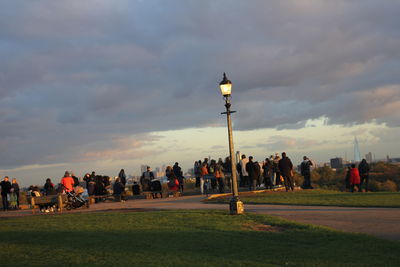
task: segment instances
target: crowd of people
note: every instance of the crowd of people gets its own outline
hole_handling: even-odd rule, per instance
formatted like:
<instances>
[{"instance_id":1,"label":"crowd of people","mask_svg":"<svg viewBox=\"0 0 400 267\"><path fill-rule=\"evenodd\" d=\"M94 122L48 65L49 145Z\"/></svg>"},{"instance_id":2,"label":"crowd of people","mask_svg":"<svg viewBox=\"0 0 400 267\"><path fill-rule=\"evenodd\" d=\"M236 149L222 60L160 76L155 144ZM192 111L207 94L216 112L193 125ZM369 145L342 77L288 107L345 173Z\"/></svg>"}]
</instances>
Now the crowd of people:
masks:
<instances>
[{"instance_id":1,"label":"crowd of people","mask_svg":"<svg viewBox=\"0 0 400 267\"><path fill-rule=\"evenodd\" d=\"M250 190L255 190L263 184L267 188L272 188L278 186L285 186L287 191L294 190L294 181L293 164L284 151L281 156L278 154L272 155L260 163L254 160L253 156L246 157L246 155L242 155L238 163L235 165L239 181L238 180L239 187L244 187ZM226 186L231 187L232 167L230 157L226 157L224 161L220 157L218 161L206 158L203 161L199 160L194 163L194 173L196 177L196 186L200 188L202 195L204 192L204 185L205 181L210 180L212 189L216 191L217 187L220 193L224 192ZM310 177L312 162L305 156L302 165L302 174L305 178L304 189L312 189Z\"/></svg>"},{"instance_id":2,"label":"crowd of people","mask_svg":"<svg viewBox=\"0 0 400 267\"><path fill-rule=\"evenodd\" d=\"M239 187L255 190L262 185L268 189L285 186L286 191L293 191L295 186L294 177L294 165L284 151L281 155L277 153L268 157L262 162L255 161L252 156L242 155L239 162L235 164ZM84 186L80 187L80 179L72 172L66 171L56 187L48 177L42 189L37 186L30 186L29 191L32 196L46 196L76 191L83 190L90 196L107 196L112 191L118 201L126 201L125 191L127 179L124 169L121 169L112 186L110 176L97 175L94 171L90 174L86 173L83 177ZM200 188L201 193L204 194L204 183L209 182L213 191L223 193L227 190L231 191L232 166L230 157L226 157L223 161L221 157L217 160L206 158L203 161L199 160L194 162L194 174L196 178L195 186ZM352 192L368 190L369 175L370 167L364 158L357 166L353 164L347 168L345 183L346 190ZM9 177L5 175L4 180L0 182L1 193L3 210L18 209L20 202L20 187L15 177L10 181ZM142 191L153 191L155 197L162 192L162 181L155 176L148 165L146 170L142 174L138 183L134 182L132 186L133 194L138 194ZM184 178L182 170L177 161L173 166L167 166L165 173L168 190L184 192ZM300 173L304 178L302 189L313 189L311 181L311 168L315 164L305 155L300 165ZM96 202L100 199L96 198Z\"/></svg>"}]
</instances>

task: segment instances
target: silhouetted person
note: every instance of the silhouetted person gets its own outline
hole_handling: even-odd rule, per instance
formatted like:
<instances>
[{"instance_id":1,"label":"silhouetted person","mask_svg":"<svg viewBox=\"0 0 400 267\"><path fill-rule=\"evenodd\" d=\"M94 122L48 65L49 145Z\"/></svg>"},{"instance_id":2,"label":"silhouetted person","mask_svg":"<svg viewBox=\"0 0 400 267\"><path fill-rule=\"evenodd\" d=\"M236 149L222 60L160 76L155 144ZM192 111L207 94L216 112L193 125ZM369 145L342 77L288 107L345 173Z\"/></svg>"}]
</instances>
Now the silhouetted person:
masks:
<instances>
[{"instance_id":1,"label":"silhouetted person","mask_svg":"<svg viewBox=\"0 0 400 267\"><path fill-rule=\"evenodd\" d=\"M284 179L284 182L286 190L287 192L290 188L293 192L294 189L293 176L293 165L290 159L287 157L285 152L282 152L282 159L278 162L280 172Z\"/></svg>"},{"instance_id":2,"label":"silhouetted person","mask_svg":"<svg viewBox=\"0 0 400 267\"><path fill-rule=\"evenodd\" d=\"M11 184L9 181L9 177L7 176L5 176L3 181L1 182L0 183L1 189L1 193L3 208L4 211L8 210L9 202L8 204L7 194L9 194L11 190Z\"/></svg>"},{"instance_id":3,"label":"silhouetted person","mask_svg":"<svg viewBox=\"0 0 400 267\"><path fill-rule=\"evenodd\" d=\"M359 172L360 176L360 183L359 192L362 192L362 187L365 181L365 192L369 191L368 190L369 174L370 169L369 165L366 160L367 159L363 159L360 163L358 167Z\"/></svg>"},{"instance_id":4,"label":"silhouetted person","mask_svg":"<svg viewBox=\"0 0 400 267\"><path fill-rule=\"evenodd\" d=\"M120 178L120 183L122 183L125 187L126 183L126 175L124 169L121 169L118 175L119 180Z\"/></svg>"},{"instance_id":5,"label":"silhouetted person","mask_svg":"<svg viewBox=\"0 0 400 267\"><path fill-rule=\"evenodd\" d=\"M304 182L302 188L305 189L313 189L313 187L311 185L311 166L313 166L312 162L305 156L303 157L303 161L301 164L301 174L304 178Z\"/></svg>"}]
</instances>

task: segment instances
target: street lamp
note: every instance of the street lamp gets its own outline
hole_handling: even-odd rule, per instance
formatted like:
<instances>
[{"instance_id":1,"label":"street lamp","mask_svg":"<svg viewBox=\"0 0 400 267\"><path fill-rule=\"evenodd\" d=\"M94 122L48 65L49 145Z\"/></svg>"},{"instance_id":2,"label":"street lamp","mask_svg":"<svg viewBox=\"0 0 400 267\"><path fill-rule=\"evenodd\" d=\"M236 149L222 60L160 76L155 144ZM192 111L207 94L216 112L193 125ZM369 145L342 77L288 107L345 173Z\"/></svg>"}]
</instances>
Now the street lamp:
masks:
<instances>
[{"instance_id":1,"label":"street lamp","mask_svg":"<svg viewBox=\"0 0 400 267\"><path fill-rule=\"evenodd\" d=\"M221 114L226 114L227 116L228 133L229 145L229 150L231 162L232 178L232 198L230 201L230 214L234 215L239 214L243 214L244 210L243 202L240 201L238 193L238 186L237 179L235 158L232 133L231 113L235 113L236 111L230 111L231 103L230 104L231 97L231 93L232 85L231 81L227 79L225 72L223 79L220 83L220 89L225 101L226 112L222 112Z\"/></svg>"}]
</instances>

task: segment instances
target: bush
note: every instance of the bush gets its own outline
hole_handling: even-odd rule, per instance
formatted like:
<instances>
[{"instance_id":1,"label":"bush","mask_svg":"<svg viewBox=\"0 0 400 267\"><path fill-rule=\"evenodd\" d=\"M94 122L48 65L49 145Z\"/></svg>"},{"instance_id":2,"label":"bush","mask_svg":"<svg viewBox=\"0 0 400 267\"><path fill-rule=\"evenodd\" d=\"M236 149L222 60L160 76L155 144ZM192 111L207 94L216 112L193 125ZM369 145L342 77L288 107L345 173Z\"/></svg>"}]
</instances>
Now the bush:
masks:
<instances>
[{"instance_id":1,"label":"bush","mask_svg":"<svg viewBox=\"0 0 400 267\"><path fill-rule=\"evenodd\" d=\"M395 192L397 191L397 187L396 183L391 180L388 180L382 183L381 184L380 191Z\"/></svg>"}]
</instances>

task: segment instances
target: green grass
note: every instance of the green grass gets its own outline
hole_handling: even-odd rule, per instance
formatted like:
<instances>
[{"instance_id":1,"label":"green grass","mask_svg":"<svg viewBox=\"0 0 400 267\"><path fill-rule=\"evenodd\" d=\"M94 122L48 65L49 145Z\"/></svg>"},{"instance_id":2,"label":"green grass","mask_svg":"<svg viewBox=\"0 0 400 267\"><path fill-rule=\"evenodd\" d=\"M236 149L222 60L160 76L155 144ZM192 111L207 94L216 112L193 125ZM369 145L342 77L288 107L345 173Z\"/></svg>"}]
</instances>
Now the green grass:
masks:
<instances>
[{"instance_id":1,"label":"green grass","mask_svg":"<svg viewBox=\"0 0 400 267\"><path fill-rule=\"evenodd\" d=\"M270 216L250 213L240 216L231 216L225 211L158 211L156 212L118 212L54 215L45 215L17 218L2 219L0 230L0 258L2 266L54 266L73 265L89 266L93 265L114 266L136 265L141 266L257 266L283 265L310 266L376 266L380 265L395 266L400 262L400 243L359 234L344 233L327 228L296 223ZM250 225L271 225L281 231L276 232L253 230Z\"/></svg>"},{"instance_id":2,"label":"green grass","mask_svg":"<svg viewBox=\"0 0 400 267\"><path fill-rule=\"evenodd\" d=\"M302 191L286 192L270 192L239 196L245 204L277 204L300 205L334 206L361 207L400 207L400 192L379 192L357 193L342 192L327 190L300 190ZM221 198L212 200L210 202L228 202L229 200L225 198Z\"/></svg>"}]
</instances>

